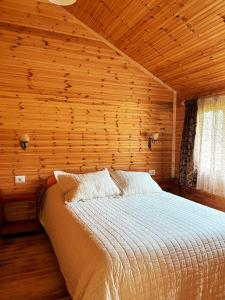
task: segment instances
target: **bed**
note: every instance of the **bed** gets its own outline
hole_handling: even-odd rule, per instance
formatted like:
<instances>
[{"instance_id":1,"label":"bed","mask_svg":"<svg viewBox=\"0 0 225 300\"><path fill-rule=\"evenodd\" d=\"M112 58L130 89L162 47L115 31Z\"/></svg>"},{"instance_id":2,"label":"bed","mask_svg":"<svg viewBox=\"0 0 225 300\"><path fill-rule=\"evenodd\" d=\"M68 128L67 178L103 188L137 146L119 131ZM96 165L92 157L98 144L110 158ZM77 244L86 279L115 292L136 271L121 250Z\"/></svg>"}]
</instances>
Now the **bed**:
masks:
<instances>
[{"instance_id":1,"label":"bed","mask_svg":"<svg viewBox=\"0 0 225 300\"><path fill-rule=\"evenodd\" d=\"M140 299L153 300L157 299L168 300L172 299L181 300L190 299L194 300L201 299L225 299L225 217L224 213L201 205L163 191L149 195L120 196L65 203L64 195L57 182L47 190L41 217L41 221L52 243L63 275L72 299L77 300Z\"/></svg>"}]
</instances>

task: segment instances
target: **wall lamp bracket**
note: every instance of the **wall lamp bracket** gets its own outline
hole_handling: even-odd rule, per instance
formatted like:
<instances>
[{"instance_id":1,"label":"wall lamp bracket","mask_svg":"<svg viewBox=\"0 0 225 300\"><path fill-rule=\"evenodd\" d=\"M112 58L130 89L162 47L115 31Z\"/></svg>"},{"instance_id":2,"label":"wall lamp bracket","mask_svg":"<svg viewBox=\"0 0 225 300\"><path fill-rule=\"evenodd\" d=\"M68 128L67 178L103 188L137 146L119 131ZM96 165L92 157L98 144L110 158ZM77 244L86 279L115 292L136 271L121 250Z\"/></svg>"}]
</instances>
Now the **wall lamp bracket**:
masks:
<instances>
[{"instance_id":1,"label":"wall lamp bracket","mask_svg":"<svg viewBox=\"0 0 225 300\"><path fill-rule=\"evenodd\" d=\"M151 151L152 149L152 145L155 144L158 139L159 135L159 132L152 132L149 138L148 143L148 147Z\"/></svg>"}]
</instances>

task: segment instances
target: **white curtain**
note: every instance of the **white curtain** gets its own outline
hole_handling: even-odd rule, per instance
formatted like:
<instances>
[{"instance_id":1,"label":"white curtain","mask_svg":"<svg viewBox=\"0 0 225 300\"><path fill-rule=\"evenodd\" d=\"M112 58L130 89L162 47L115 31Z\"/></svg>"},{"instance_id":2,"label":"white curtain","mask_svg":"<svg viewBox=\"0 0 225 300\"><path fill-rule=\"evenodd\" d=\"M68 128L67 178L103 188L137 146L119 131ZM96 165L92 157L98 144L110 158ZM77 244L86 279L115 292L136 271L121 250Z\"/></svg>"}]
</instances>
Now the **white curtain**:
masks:
<instances>
[{"instance_id":1,"label":"white curtain","mask_svg":"<svg viewBox=\"0 0 225 300\"><path fill-rule=\"evenodd\" d=\"M222 196L225 196L225 96L219 96L215 97L211 97L198 100L197 124L195 141L194 154L194 164L197 171L197 188L201 189L210 193Z\"/></svg>"}]
</instances>

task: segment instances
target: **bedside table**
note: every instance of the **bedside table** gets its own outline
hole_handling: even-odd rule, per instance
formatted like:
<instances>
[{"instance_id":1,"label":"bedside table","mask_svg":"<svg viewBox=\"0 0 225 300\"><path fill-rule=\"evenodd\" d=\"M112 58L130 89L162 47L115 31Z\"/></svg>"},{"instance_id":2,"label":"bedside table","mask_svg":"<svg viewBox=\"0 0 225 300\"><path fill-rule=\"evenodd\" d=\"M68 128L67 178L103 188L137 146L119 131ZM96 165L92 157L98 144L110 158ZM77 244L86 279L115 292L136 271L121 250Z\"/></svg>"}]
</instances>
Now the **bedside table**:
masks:
<instances>
[{"instance_id":1,"label":"bedside table","mask_svg":"<svg viewBox=\"0 0 225 300\"><path fill-rule=\"evenodd\" d=\"M169 178L167 179L162 179L158 181L158 183L160 186L164 191L172 193L178 195L180 194L178 180L174 178Z\"/></svg>"},{"instance_id":2,"label":"bedside table","mask_svg":"<svg viewBox=\"0 0 225 300\"><path fill-rule=\"evenodd\" d=\"M13 234L28 232L39 232L41 228L39 221L39 189L37 189L36 193L27 193L5 196L0 195L0 237L8 235ZM24 203L28 203L27 207L28 207L29 211L27 219L11 220L6 220L6 207L8 207L7 211L8 211L13 215L14 211L10 211L10 206L15 203L19 207L24 205Z\"/></svg>"}]
</instances>

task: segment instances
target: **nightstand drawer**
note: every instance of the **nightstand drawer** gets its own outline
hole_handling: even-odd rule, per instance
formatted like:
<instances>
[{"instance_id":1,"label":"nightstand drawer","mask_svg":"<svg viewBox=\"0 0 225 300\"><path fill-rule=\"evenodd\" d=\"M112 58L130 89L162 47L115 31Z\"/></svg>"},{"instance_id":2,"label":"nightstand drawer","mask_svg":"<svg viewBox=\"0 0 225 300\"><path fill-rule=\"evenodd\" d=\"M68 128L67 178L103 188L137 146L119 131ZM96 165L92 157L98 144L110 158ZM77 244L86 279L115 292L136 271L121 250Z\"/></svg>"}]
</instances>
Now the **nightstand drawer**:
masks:
<instances>
[{"instance_id":1,"label":"nightstand drawer","mask_svg":"<svg viewBox=\"0 0 225 300\"><path fill-rule=\"evenodd\" d=\"M35 219L36 217L36 206L35 201L31 200L32 201L24 200L26 201L15 202L6 202L4 205L4 216L5 222L9 222L22 220L27 219Z\"/></svg>"}]
</instances>

